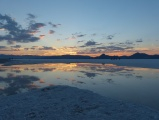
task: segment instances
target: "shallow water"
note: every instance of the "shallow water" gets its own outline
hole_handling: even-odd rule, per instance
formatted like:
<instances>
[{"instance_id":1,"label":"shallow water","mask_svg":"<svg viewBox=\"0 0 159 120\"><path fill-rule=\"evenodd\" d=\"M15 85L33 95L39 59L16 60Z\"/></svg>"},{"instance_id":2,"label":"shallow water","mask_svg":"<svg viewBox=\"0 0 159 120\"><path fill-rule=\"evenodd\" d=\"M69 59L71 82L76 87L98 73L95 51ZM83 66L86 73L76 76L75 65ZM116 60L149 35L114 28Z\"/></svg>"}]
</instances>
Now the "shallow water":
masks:
<instances>
[{"instance_id":1,"label":"shallow water","mask_svg":"<svg viewBox=\"0 0 159 120\"><path fill-rule=\"evenodd\" d=\"M62 63L49 63L45 64L20 65L6 66L0 66L0 95L10 95L34 89L36 89L48 86L61 85L67 85L90 90L94 92L102 95L108 97L119 100L123 100L135 103L143 104L159 110L159 92L158 94L159 88L159 69L142 68L134 67L119 66L112 64L108 64L86 63L72 63L68 64Z\"/></svg>"}]
</instances>

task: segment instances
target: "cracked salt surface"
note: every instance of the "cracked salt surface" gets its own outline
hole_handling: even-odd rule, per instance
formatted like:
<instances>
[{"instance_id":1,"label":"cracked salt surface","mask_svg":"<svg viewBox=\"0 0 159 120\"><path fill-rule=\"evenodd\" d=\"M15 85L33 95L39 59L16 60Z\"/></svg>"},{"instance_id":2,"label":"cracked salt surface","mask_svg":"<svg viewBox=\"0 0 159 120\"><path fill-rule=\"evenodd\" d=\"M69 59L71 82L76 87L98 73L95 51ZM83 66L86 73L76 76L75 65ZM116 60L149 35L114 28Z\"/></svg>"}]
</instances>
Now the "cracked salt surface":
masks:
<instances>
[{"instance_id":1,"label":"cracked salt surface","mask_svg":"<svg viewBox=\"0 0 159 120\"><path fill-rule=\"evenodd\" d=\"M122 101L118 101L107 98L99 95L87 90L82 90L77 88L66 86L56 86L54 87L49 87L24 93L8 96L5 97L3 96L0 97L0 120L159 120L159 112L157 111L144 106L136 105Z\"/></svg>"}]
</instances>

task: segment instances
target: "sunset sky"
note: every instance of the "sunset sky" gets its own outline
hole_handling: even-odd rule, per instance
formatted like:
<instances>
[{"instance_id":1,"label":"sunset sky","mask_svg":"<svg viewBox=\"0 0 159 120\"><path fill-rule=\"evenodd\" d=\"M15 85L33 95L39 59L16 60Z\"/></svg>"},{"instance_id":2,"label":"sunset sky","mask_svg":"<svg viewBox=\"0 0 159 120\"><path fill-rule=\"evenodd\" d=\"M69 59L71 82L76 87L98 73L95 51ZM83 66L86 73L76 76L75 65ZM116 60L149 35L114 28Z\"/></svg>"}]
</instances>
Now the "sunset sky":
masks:
<instances>
[{"instance_id":1,"label":"sunset sky","mask_svg":"<svg viewBox=\"0 0 159 120\"><path fill-rule=\"evenodd\" d=\"M159 0L0 0L0 54L32 55L63 55L67 54L74 55L85 55L96 56L101 54L114 55L130 55L134 53L139 52L150 54L159 54Z\"/></svg>"}]
</instances>

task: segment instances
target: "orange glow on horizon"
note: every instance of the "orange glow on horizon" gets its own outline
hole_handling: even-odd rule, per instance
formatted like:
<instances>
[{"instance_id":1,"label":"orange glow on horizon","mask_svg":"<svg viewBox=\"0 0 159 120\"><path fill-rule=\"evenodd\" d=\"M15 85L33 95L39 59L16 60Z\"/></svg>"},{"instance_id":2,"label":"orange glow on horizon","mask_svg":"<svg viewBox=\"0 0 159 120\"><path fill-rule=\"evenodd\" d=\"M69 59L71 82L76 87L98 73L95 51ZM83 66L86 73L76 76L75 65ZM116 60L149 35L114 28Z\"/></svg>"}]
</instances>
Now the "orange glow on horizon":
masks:
<instances>
[{"instance_id":1,"label":"orange glow on horizon","mask_svg":"<svg viewBox=\"0 0 159 120\"><path fill-rule=\"evenodd\" d=\"M107 52L91 53L90 53L86 51L85 53L85 50L82 54L78 54L79 51L78 48L74 47L67 47L55 48L55 50L39 50L40 47L37 46L35 49L30 49L26 50L23 48L18 48L18 50L13 50L15 49L11 50L11 49L0 51L0 54L17 55L30 55L47 56L52 56L69 55L79 55L95 57L100 56L102 54L108 55L111 56L129 56L137 52L141 53L145 53L150 55L159 54L158 49L158 48L153 49L141 48L136 48L135 50L131 51L120 51L114 52L116 51L112 51L105 53Z\"/></svg>"}]
</instances>

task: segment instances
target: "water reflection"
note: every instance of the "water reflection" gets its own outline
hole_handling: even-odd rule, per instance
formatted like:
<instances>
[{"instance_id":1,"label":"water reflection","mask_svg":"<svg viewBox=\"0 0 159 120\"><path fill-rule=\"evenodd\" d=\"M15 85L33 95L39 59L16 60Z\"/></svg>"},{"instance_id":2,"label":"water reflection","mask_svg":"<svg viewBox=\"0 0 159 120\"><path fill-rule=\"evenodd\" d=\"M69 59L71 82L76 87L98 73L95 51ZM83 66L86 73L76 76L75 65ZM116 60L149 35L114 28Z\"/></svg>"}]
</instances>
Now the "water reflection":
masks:
<instances>
[{"instance_id":1,"label":"water reflection","mask_svg":"<svg viewBox=\"0 0 159 120\"><path fill-rule=\"evenodd\" d=\"M78 71L85 74L85 76L89 77L87 78L92 78L92 79L98 75L102 75L98 73L89 72L83 71Z\"/></svg>"},{"instance_id":2,"label":"water reflection","mask_svg":"<svg viewBox=\"0 0 159 120\"><path fill-rule=\"evenodd\" d=\"M39 80L39 78L34 76L24 75L16 75L11 73L7 73L7 77L1 77L0 75L0 85L1 83L0 94L3 95L10 95L18 93L24 91L28 91L30 89L34 89L38 87L39 86L37 86L33 84L34 82Z\"/></svg>"},{"instance_id":3,"label":"water reflection","mask_svg":"<svg viewBox=\"0 0 159 120\"><path fill-rule=\"evenodd\" d=\"M59 85L67 85L90 90L107 97L134 102L136 103L140 103L159 109L159 94L157 93L159 84L159 71L158 69L140 68L121 66L110 64L105 64L83 63L72 63L68 64L60 63L50 63L46 64L36 64L24 65L4 66L0 66L0 94L7 95L15 94L17 93L26 91L31 89L35 89L48 86Z\"/></svg>"}]
</instances>

